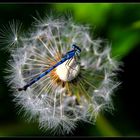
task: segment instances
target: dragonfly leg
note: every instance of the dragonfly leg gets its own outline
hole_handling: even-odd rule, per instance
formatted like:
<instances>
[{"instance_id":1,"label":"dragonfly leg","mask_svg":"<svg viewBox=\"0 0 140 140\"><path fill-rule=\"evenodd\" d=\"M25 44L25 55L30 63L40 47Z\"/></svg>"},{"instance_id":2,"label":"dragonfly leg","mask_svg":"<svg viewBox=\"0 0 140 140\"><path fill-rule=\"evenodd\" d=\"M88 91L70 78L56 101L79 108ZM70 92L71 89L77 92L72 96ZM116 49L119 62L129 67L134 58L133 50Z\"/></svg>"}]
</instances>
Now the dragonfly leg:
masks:
<instances>
[{"instance_id":1,"label":"dragonfly leg","mask_svg":"<svg viewBox=\"0 0 140 140\"><path fill-rule=\"evenodd\" d=\"M69 59L66 64L65 64L68 71L68 78L70 76L70 70L68 69L68 67L71 68L73 70L78 71L75 69L73 67L69 65L73 58ZM67 66L68 66L68 67Z\"/></svg>"},{"instance_id":2,"label":"dragonfly leg","mask_svg":"<svg viewBox=\"0 0 140 140\"><path fill-rule=\"evenodd\" d=\"M69 67L71 67L69 65L72 60L72 58L68 60L65 65L67 70L68 70L68 78L70 74L70 72L68 68ZM68 67L67 68L67 66L68 66Z\"/></svg>"},{"instance_id":3,"label":"dragonfly leg","mask_svg":"<svg viewBox=\"0 0 140 140\"><path fill-rule=\"evenodd\" d=\"M77 69L75 69L70 66L69 65L73 58L72 58L68 60L66 64L66 66L70 67L71 69L75 70ZM75 58L74 57L74 59L75 59Z\"/></svg>"},{"instance_id":4,"label":"dragonfly leg","mask_svg":"<svg viewBox=\"0 0 140 140\"><path fill-rule=\"evenodd\" d=\"M69 66L70 61L71 63L72 58L68 60L65 65L68 66Z\"/></svg>"}]
</instances>

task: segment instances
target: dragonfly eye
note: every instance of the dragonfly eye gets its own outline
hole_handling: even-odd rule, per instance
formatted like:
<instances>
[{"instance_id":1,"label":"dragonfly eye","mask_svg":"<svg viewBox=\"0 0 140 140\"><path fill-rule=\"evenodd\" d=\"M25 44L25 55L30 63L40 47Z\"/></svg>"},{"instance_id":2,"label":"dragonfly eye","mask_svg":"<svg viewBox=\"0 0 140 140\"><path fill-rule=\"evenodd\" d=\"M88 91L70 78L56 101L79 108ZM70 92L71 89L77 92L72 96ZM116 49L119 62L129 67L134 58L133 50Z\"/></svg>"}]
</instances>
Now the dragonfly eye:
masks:
<instances>
[{"instance_id":1,"label":"dragonfly eye","mask_svg":"<svg viewBox=\"0 0 140 140\"><path fill-rule=\"evenodd\" d=\"M81 51L81 49L79 47L74 44L73 43L72 48L80 53Z\"/></svg>"}]
</instances>

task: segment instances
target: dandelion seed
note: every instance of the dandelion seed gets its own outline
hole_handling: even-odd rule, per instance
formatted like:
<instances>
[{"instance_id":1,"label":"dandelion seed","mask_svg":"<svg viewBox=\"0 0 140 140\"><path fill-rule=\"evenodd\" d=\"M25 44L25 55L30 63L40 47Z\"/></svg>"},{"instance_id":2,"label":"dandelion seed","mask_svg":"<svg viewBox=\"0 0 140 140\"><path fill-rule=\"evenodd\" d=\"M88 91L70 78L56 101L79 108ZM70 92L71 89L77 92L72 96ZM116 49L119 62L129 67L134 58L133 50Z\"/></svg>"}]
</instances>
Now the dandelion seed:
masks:
<instances>
[{"instance_id":1,"label":"dandelion seed","mask_svg":"<svg viewBox=\"0 0 140 140\"><path fill-rule=\"evenodd\" d=\"M7 47L3 49L7 50L9 50L13 49L9 47L14 46L16 46L18 42L18 36L20 36L20 33L22 25L19 21L14 21L14 20L8 23L10 24L7 26L3 25L3 28L0 28L0 43L1 45Z\"/></svg>"},{"instance_id":2,"label":"dandelion seed","mask_svg":"<svg viewBox=\"0 0 140 140\"><path fill-rule=\"evenodd\" d=\"M12 58L9 62L8 72L10 71L7 79L13 89L15 98L14 101L25 110L25 115L28 120L32 120L37 119L39 126L45 130L51 129L54 132L65 134L71 133L76 127L78 121L83 121L93 123L96 121L96 117L101 110L102 109L111 109L112 105L111 96L114 90L120 84L116 79L116 74L114 71L118 69L118 62L111 58L110 52L111 50L108 44L99 39L93 40L89 34L90 30L89 26L76 25L71 18L69 19L51 18L45 19L36 19L36 30L32 28L28 34L28 38L17 36L17 26L13 30L16 35L12 41L7 41L10 45L20 40L18 47L10 49ZM63 58L68 51L70 51L73 44L77 44L81 49L80 58L76 56L69 61L68 59L50 71L32 84L30 84L26 90L17 91L16 88L23 87L49 69L53 67Z\"/></svg>"}]
</instances>

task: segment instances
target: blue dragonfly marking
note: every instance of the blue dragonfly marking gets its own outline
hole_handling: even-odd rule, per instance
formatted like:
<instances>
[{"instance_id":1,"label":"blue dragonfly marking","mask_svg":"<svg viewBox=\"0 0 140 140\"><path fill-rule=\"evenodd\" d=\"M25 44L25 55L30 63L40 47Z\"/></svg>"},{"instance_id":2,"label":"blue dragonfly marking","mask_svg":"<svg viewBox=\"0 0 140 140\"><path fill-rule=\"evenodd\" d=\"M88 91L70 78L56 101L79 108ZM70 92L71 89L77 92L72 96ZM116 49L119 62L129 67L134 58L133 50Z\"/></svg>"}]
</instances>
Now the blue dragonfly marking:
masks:
<instances>
[{"instance_id":1,"label":"blue dragonfly marking","mask_svg":"<svg viewBox=\"0 0 140 140\"><path fill-rule=\"evenodd\" d=\"M41 74L36 78L31 81L21 88L18 88L18 91L22 91L22 90L26 91L28 87L29 87L35 83L43 77L49 73L58 66L65 62L67 60L71 60L74 56L78 56L80 54L81 50L79 47L74 44L72 46L72 50L67 52L62 58L59 62L54 65Z\"/></svg>"}]
</instances>

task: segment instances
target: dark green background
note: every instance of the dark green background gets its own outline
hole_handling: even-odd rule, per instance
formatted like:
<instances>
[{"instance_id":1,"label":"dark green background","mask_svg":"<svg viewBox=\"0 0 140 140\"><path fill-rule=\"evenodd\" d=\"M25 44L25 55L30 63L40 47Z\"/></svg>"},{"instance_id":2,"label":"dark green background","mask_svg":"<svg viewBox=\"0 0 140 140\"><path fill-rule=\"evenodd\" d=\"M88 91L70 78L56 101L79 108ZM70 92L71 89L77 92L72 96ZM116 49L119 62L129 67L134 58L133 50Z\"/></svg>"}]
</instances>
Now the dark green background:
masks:
<instances>
[{"instance_id":1,"label":"dark green background","mask_svg":"<svg viewBox=\"0 0 140 140\"><path fill-rule=\"evenodd\" d=\"M74 17L75 21L83 24L87 23L91 25L94 39L99 37L104 39L108 39L112 45L112 55L117 57L118 60L123 62L124 66L121 68L124 70L118 73L118 77L122 82L122 83L118 90L114 93L113 100L115 109L112 113L108 112L103 112L97 119L96 125L91 125L83 123L80 123L72 135L77 136L140 136L140 114L139 116L140 100L139 96L140 92L139 90L140 68L139 69L140 61L140 4L113 4L109 3L91 4L82 4L78 3L72 4L4 4L0 3L0 28L2 28L2 25L7 25L9 21L16 20L20 20L23 24L25 30L31 27L31 23L34 21L32 17L37 15L36 12L38 12L43 18L52 9L59 12L63 15L65 13L71 13ZM53 135L48 132L45 133L38 129L38 123L27 123L23 117L17 113L19 109L15 107L15 105L12 101L12 92L9 91L10 88L7 85L3 77L5 75L3 71L6 67L6 63L9 58L9 53L2 50L0 52L0 136L48 136ZM2 44L0 47L3 48Z\"/></svg>"}]
</instances>

